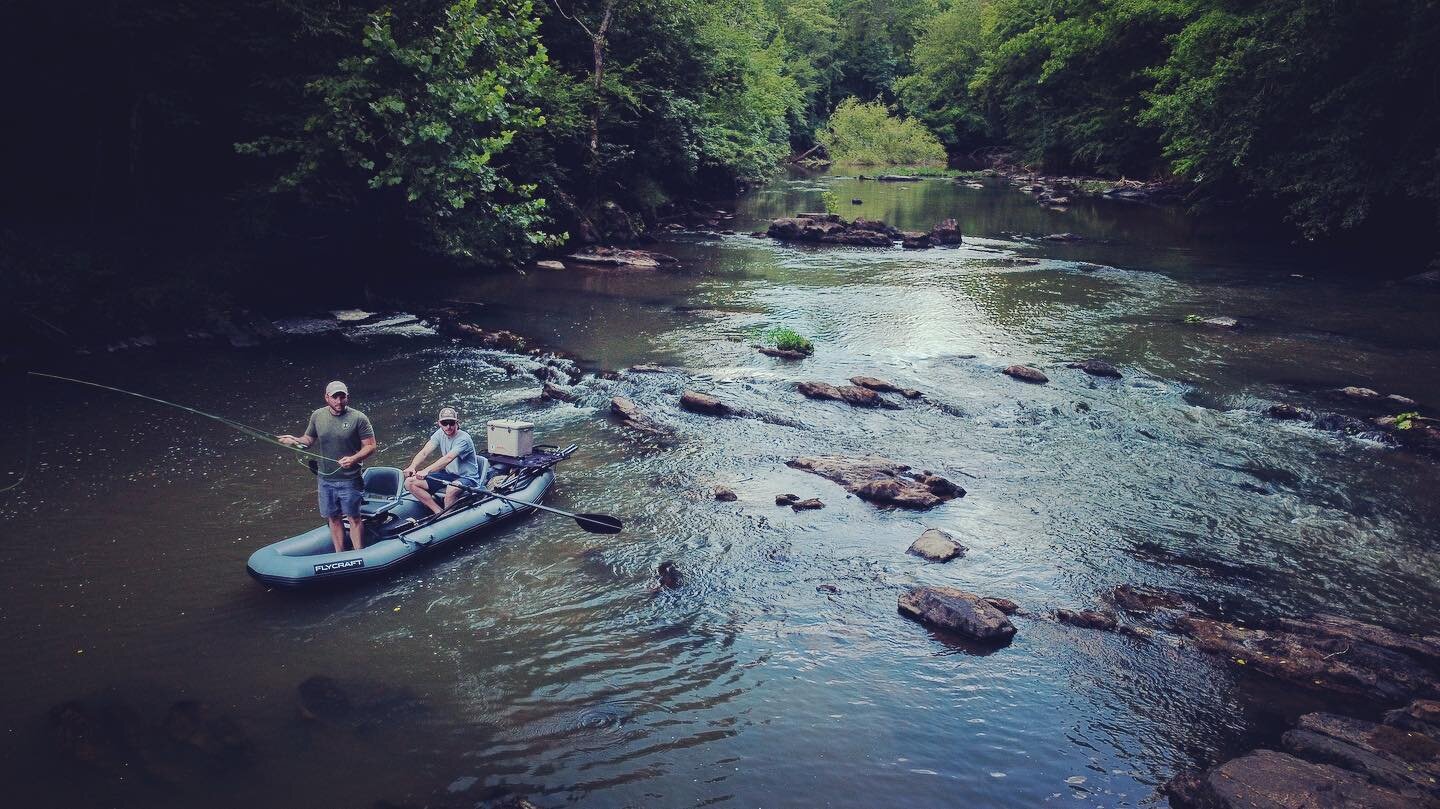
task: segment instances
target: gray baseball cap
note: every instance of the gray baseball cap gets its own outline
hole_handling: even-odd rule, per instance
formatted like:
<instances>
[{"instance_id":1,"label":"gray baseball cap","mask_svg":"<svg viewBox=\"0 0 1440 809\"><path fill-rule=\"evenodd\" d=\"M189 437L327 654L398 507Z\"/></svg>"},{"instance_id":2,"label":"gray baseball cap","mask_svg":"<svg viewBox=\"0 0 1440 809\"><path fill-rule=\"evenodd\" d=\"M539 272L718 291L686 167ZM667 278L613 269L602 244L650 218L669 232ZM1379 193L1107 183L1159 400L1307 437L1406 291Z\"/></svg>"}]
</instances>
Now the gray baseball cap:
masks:
<instances>
[{"instance_id":1,"label":"gray baseball cap","mask_svg":"<svg viewBox=\"0 0 1440 809\"><path fill-rule=\"evenodd\" d=\"M348 387L342 382L337 380L331 382L326 386L325 393L327 397L331 396L338 392L345 392L348 396Z\"/></svg>"}]
</instances>

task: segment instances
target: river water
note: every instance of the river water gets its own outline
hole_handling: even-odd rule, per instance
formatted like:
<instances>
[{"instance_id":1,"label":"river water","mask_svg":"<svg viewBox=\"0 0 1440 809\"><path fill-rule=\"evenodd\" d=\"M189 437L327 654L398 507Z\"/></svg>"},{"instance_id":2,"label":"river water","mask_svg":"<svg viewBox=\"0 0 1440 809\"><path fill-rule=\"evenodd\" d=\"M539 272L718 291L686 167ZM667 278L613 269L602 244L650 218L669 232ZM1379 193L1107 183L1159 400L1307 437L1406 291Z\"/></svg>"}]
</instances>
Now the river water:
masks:
<instances>
[{"instance_id":1,"label":"river water","mask_svg":"<svg viewBox=\"0 0 1440 809\"><path fill-rule=\"evenodd\" d=\"M730 235L679 233L658 247L681 260L667 273L544 271L472 280L418 279L397 268L397 289L480 305L477 323L515 330L572 356L588 372L655 362L678 370L580 382L580 404L538 403L536 379L504 370L519 359L432 337L290 343L244 351L196 346L55 359L45 370L140 391L279 432L299 432L329 378L342 378L377 426L386 464L405 466L442 403L458 406L478 435L489 417L533 420L540 440L583 447L562 469L550 505L621 516L628 530L612 538L585 534L564 517L540 516L380 581L318 595L273 592L244 575L255 547L315 526L312 478L283 453L205 420L110 393L49 382L7 379L4 486L29 466L24 483L0 496L7 537L0 545L0 761L13 806L472 806L515 793L544 806L1165 806L1156 787L1177 772L1266 741L1285 717L1315 704L1222 667L1160 635L1149 641L1062 626L1042 617L1057 608L1092 608L1101 592L1124 581L1178 590L1241 619L1325 610L1406 629L1437 629L1436 463L1405 452L1261 415L1276 400L1337 409L1325 389L1354 384L1440 402L1440 328L1436 293L1375 280L1398 273L1379 244L1362 265L1249 241L1174 211L1100 200L1050 212L1002 184L976 189L944 180L891 185L833 176L776 180L740 201ZM920 230L953 215L967 234L962 247L920 251L792 246L743 235L772 217L819 207L826 188L857 214ZM878 455L942 473L969 494L925 513L878 509L783 461L812 454ZM949 585L1021 603L1014 643L997 650L968 647L898 616L896 596L915 584ZM171 705L186 699L231 722L248 753L233 759L160 742ZM841 382L861 373L925 391L926 399L872 412L801 398L795 380ZM101 707L112 741L77 764L50 712L70 699ZM606 416L610 396L626 394L677 435L670 443L638 441ZM755 353L756 333L783 324L813 338L816 355L796 364ZM952 532L970 553L942 566L905 554L909 543L929 526ZM708 391L758 417L714 420L677 409L681 389ZM297 686L321 674L346 691L315 719L301 718ZM1124 379L1094 380L1064 363L1093 356L1115 362ZM1029 386L998 373L1013 362L1041 367L1052 381ZM1187 314L1237 316L1246 328L1233 332L1185 324ZM772 503L782 491L823 499L826 509L796 513ZM683 587L657 591L654 570L665 559L681 566ZM713 485L736 489L738 502L714 502ZM1059 231L1084 237L1073 243L1037 239Z\"/></svg>"}]
</instances>

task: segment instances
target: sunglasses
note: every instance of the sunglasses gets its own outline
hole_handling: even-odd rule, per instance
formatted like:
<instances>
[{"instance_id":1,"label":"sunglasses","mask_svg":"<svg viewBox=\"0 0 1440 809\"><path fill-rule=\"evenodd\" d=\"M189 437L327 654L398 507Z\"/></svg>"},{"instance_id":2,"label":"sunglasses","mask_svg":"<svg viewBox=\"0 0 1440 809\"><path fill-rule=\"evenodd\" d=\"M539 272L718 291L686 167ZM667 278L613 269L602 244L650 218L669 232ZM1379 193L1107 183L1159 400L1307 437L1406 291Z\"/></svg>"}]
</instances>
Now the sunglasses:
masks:
<instances>
[{"instance_id":1,"label":"sunglasses","mask_svg":"<svg viewBox=\"0 0 1440 809\"><path fill-rule=\"evenodd\" d=\"M344 392L336 392L338 393L331 394L331 398L336 399L348 399L348 394Z\"/></svg>"},{"instance_id":2,"label":"sunglasses","mask_svg":"<svg viewBox=\"0 0 1440 809\"><path fill-rule=\"evenodd\" d=\"M458 422L454 420L443 420L438 423L442 426L457 426Z\"/></svg>"}]
</instances>

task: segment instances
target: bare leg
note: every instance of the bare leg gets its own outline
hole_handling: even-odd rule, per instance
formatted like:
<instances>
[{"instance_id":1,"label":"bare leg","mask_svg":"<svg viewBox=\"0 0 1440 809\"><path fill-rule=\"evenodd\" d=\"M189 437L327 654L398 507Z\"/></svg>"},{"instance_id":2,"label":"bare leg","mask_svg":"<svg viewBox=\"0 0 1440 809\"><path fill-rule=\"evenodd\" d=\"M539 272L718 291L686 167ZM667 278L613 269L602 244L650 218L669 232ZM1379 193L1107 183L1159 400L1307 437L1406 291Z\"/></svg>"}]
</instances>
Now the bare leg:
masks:
<instances>
[{"instance_id":1,"label":"bare leg","mask_svg":"<svg viewBox=\"0 0 1440 809\"><path fill-rule=\"evenodd\" d=\"M357 514L348 518L349 523L351 543L354 550L361 550L364 546L364 520Z\"/></svg>"},{"instance_id":2,"label":"bare leg","mask_svg":"<svg viewBox=\"0 0 1440 809\"><path fill-rule=\"evenodd\" d=\"M336 553L341 553L344 549L344 528L341 516L327 518L331 534L333 546Z\"/></svg>"},{"instance_id":3,"label":"bare leg","mask_svg":"<svg viewBox=\"0 0 1440 809\"><path fill-rule=\"evenodd\" d=\"M464 492L459 488L450 484L446 489L444 500L445 508L447 509L453 506L455 502Z\"/></svg>"},{"instance_id":4,"label":"bare leg","mask_svg":"<svg viewBox=\"0 0 1440 809\"><path fill-rule=\"evenodd\" d=\"M417 476L409 479L406 483L407 490L432 512L437 514L443 511L441 507L429 493L423 478Z\"/></svg>"}]
</instances>

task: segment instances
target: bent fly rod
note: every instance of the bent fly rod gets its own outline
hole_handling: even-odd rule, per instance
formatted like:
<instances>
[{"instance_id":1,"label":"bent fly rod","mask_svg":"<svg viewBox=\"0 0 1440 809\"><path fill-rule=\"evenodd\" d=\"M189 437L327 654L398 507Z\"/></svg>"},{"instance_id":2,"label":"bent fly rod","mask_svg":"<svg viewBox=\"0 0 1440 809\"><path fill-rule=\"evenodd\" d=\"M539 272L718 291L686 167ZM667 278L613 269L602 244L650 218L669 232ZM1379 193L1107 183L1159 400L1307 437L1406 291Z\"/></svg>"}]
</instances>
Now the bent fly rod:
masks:
<instances>
[{"instance_id":1,"label":"bent fly rod","mask_svg":"<svg viewBox=\"0 0 1440 809\"><path fill-rule=\"evenodd\" d=\"M148 395L111 386L64 376L34 371L28 371L27 375L62 381L91 387L125 395L175 408L196 415L216 421L254 438L288 449L308 458L311 463L322 461L338 465L338 461L300 447L280 441L272 434L219 415L210 413L191 407ZM315 474L325 476L332 473L321 473L317 469Z\"/></svg>"}]
</instances>

